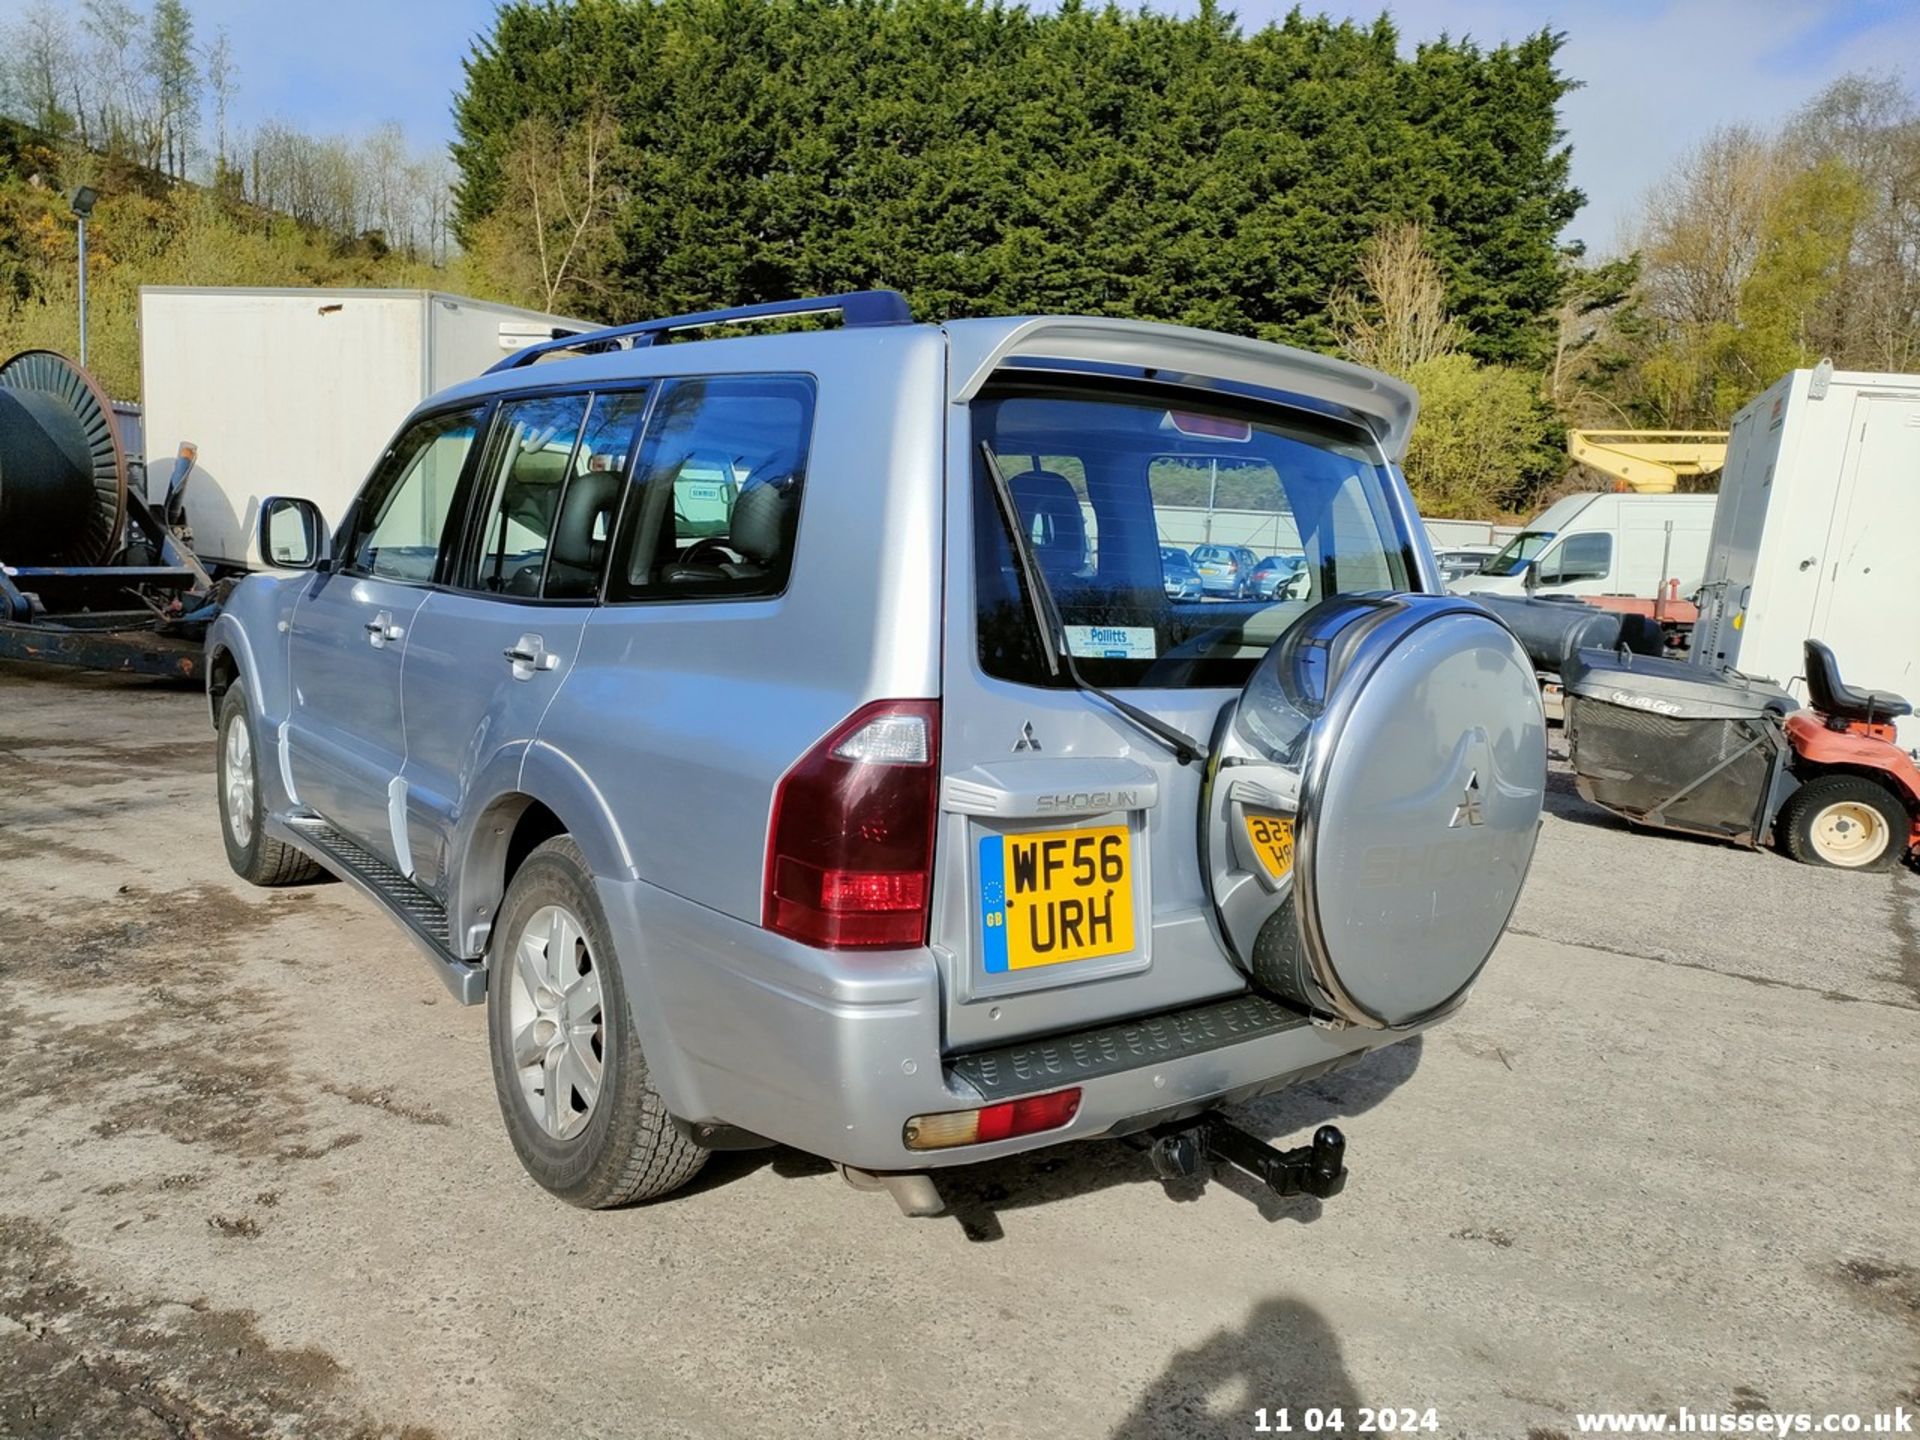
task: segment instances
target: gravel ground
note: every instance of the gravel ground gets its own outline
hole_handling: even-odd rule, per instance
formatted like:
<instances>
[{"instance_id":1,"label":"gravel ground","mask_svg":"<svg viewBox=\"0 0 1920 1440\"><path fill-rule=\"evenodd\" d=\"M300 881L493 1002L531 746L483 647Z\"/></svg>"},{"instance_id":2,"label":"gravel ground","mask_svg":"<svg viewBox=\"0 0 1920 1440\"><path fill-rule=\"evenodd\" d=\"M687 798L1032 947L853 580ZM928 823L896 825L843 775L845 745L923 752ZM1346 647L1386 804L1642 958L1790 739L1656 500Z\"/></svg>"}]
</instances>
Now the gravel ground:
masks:
<instances>
[{"instance_id":1,"label":"gravel ground","mask_svg":"<svg viewBox=\"0 0 1920 1440\"><path fill-rule=\"evenodd\" d=\"M1336 1202L1271 1202L1224 1183L1171 1198L1124 1146L1097 1143L958 1173L954 1217L914 1223L791 1151L719 1157L690 1192L653 1207L590 1215L561 1206L524 1179L503 1138L489 1079L482 1012L457 1008L391 925L342 885L253 892L226 871L212 801L212 742L200 696L143 682L0 669L0 1435L1251 1436L1255 1407L1357 1406L1433 1406L1443 1435L1553 1440L1585 1409L1869 1411L1920 1405L1920 1066L1920 877L1843 875L1704 843L1634 833L1581 803L1559 774L1537 863L1511 933L1461 1016L1352 1070L1247 1108L1250 1122L1279 1138L1336 1117L1349 1134L1352 1182Z\"/></svg>"}]
</instances>

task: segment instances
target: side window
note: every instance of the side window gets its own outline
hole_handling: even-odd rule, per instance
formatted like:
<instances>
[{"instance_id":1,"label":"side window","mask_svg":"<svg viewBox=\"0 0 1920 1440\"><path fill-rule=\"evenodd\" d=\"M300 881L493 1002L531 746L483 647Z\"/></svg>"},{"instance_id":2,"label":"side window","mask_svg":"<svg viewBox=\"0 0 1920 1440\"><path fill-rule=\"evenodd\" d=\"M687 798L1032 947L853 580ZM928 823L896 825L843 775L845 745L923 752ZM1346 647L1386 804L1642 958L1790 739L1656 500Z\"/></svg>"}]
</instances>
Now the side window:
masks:
<instances>
[{"instance_id":1,"label":"side window","mask_svg":"<svg viewBox=\"0 0 1920 1440\"><path fill-rule=\"evenodd\" d=\"M1604 532L1569 535L1541 565L1541 582L1568 583L1575 581L1604 579L1610 572L1612 537Z\"/></svg>"},{"instance_id":2,"label":"side window","mask_svg":"<svg viewBox=\"0 0 1920 1440\"><path fill-rule=\"evenodd\" d=\"M571 470L589 402L585 395L544 395L503 402L496 417L482 475L486 497L472 587L493 593L535 598L540 597L549 543L565 482Z\"/></svg>"},{"instance_id":3,"label":"side window","mask_svg":"<svg viewBox=\"0 0 1920 1440\"><path fill-rule=\"evenodd\" d=\"M482 411L478 407L426 417L400 436L363 494L345 551L345 569L386 578L424 583L432 580L448 518L467 458L475 440Z\"/></svg>"},{"instance_id":4,"label":"side window","mask_svg":"<svg viewBox=\"0 0 1920 1440\"><path fill-rule=\"evenodd\" d=\"M813 383L797 376L691 378L668 382L659 395L640 450L609 593L617 599L737 598L779 594L790 574L812 423Z\"/></svg>"}]
</instances>

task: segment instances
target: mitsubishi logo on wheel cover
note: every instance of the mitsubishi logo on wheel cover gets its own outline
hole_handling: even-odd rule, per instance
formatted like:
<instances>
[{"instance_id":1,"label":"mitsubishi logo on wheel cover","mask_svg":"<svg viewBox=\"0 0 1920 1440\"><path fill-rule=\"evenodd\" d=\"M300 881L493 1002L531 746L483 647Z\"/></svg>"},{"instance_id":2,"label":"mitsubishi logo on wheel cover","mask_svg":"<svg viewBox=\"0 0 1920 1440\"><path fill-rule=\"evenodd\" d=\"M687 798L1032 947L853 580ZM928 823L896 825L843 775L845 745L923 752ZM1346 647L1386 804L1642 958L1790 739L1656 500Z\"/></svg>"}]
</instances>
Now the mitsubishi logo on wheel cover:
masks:
<instances>
[{"instance_id":1,"label":"mitsubishi logo on wheel cover","mask_svg":"<svg viewBox=\"0 0 1920 1440\"><path fill-rule=\"evenodd\" d=\"M1038 752L1042 747L1030 722L1024 722L1012 747L1015 752L1031 751Z\"/></svg>"},{"instance_id":2,"label":"mitsubishi logo on wheel cover","mask_svg":"<svg viewBox=\"0 0 1920 1440\"><path fill-rule=\"evenodd\" d=\"M1461 799L1448 823L1450 828L1459 828L1463 822L1472 828L1485 824L1484 808L1476 769L1471 772Z\"/></svg>"}]
</instances>

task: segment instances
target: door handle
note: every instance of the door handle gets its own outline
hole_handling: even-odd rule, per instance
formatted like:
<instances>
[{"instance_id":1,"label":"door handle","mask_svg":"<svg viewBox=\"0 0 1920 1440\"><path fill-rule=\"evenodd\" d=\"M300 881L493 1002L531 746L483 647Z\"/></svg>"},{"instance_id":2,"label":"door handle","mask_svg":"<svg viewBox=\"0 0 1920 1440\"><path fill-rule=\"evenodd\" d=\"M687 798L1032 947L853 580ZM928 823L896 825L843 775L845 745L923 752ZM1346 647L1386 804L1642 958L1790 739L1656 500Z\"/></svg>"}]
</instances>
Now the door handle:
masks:
<instances>
[{"instance_id":1,"label":"door handle","mask_svg":"<svg viewBox=\"0 0 1920 1440\"><path fill-rule=\"evenodd\" d=\"M514 678L521 681L530 680L537 671L550 671L557 667L560 656L547 650L542 637L536 634L525 634L513 646L502 653L510 663Z\"/></svg>"},{"instance_id":2,"label":"door handle","mask_svg":"<svg viewBox=\"0 0 1920 1440\"><path fill-rule=\"evenodd\" d=\"M404 633L404 628L396 624L390 611L382 610L366 623L364 627L369 637L369 643L375 648L384 648L390 643L399 641Z\"/></svg>"}]
</instances>

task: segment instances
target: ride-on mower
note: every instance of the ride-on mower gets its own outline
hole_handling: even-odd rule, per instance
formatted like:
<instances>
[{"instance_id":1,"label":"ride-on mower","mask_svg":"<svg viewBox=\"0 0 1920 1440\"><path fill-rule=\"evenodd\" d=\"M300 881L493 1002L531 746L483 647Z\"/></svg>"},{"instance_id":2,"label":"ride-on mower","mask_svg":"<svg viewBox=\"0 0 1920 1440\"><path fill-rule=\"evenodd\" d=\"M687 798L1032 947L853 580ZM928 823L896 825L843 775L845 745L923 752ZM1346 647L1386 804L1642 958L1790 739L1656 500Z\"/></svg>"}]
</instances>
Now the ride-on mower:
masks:
<instances>
[{"instance_id":1,"label":"ride-on mower","mask_svg":"<svg viewBox=\"0 0 1920 1440\"><path fill-rule=\"evenodd\" d=\"M1887 869L1902 855L1920 850L1920 767L1897 743L1893 721L1912 712L1910 702L1898 695L1852 689L1842 681L1834 655L1824 643L1810 639L1804 644L1810 708L1787 715L1782 726L1793 753L1791 768L1800 785L1785 798L1775 823L1776 840L1790 856L1802 862L1865 869Z\"/></svg>"},{"instance_id":2,"label":"ride-on mower","mask_svg":"<svg viewBox=\"0 0 1920 1440\"><path fill-rule=\"evenodd\" d=\"M1569 749L1581 795L1637 824L1700 834L1757 847L1771 835L1785 853L1803 863L1861 870L1885 870L1907 855L1920 857L1920 765L1896 743L1892 721L1911 712L1909 702L1898 695L1853 689L1844 683L1831 649L1808 639L1804 653L1810 705L1804 710L1779 686L1737 674L1627 652L1585 649L1564 663Z\"/></svg>"}]
</instances>

